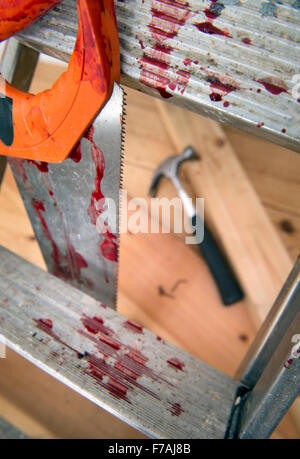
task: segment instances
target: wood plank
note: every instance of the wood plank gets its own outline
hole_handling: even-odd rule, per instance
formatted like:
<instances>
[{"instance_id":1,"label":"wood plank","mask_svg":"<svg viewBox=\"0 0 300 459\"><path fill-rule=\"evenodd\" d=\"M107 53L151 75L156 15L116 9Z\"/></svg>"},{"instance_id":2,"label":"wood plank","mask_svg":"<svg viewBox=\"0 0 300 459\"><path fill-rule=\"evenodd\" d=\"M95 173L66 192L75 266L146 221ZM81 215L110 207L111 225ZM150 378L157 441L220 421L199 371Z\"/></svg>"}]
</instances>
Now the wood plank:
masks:
<instances>
[{"instance_id":1,"label":"wood plank","mask_svg":"<svg viewBox=\"0 0 300 459\"><path fill-rule=\"evenodd\" d=\"M263 204L278 208L284 212L288 211L293 214L300 215L300 196L299 192L300 180L300 155L294 152L279 146L242 132L225 125L224 129L235 152L251 181Z\"/></svg>"},{"instance_id":2,"label":"wood plank","mask_svg":"<svg viewBox=\"0 0 300 459\"><path fill-rule=\"evenodd\" d=\"M274 208L266 204L265 208L275 227L276 228L282 242L286 248L293 262L295 261L300 253L300 215L295 214L291 214L285 210Z\"/></svg>"}]
</instances>

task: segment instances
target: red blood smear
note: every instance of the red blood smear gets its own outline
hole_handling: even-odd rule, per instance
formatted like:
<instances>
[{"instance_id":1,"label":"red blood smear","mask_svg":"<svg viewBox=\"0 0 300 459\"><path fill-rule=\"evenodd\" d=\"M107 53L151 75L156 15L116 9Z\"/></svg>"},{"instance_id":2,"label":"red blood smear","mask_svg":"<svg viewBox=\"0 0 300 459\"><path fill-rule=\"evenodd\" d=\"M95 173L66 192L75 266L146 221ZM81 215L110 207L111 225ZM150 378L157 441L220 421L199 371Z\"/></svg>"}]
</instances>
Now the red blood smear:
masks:
<instances>
[{"instance_id":1,"label":"red blood smear","mask_svg":"<svg viewBox=\"0 0 300 459\"><path fill-rule=\"evenodd\" d=\"M89 365L90 363L87 373L91 375L95 379L99 385L106 388L112 395L116 397L124 400L130 403L130 402L126 396L128 390L128 386L118 381L114 376L114 372L113 368L107 365L105 361L94 356L90 356L88 359ZM106 384L103 380L104 376L109 376L108 382Z\"/></svg>"},{"instance_id":2,"label":"red blood smear","mask_svg":"<svg viewBox=\"0 0 300 459\"><path fill-rule=\"evenodd\" d=\"M178 90L183 94L188 83L190 78L190 73L187 71L183 70L179 70L177 73L176 81Z\"/></svg>"},{"instance_id":3,"label":"red blood smear","mask_svg":"<svg viewBox=\"0 0 300 459\"><path fill-rule=\"evenodd\" d=\"M234 84L222 82L218 77L214 76L209 76L207 79L208 82L210 82L210 87L213 89L217 89L227 94L233 91L235 91L240 88L237 86L232 85Z\"/></svg>"},{"instance_id":4,"label":"red blood smear","mask_svg":"<svg viewBox=\"0 0 300 459\"><path fill-rule=\"evenodd\" d=\"M173 96L172 95L172 94L168 93L170 92L167 92L165 88L158 87L156 88L157 90L160 94L162 98L167 99Z\"/></svg>"},{"instance_id":5,"label":"red blood smear","mask_svg":"<svg viewBox=\"0 0 300 459\"><path fill-rule=\"evenodd\" d=\"M74 148L69 157L70 159L76 163L79 163L81 161L82 157L82 155L81 142L79 142L77 146Z\"/></svg>"},{"instance_id":6,"label":"red blood smear","mask_svg":"<svg viewBox=\"0 0 300 459\"><path fill-rule=\"evenodd\" d=\"M269 92L274 95L278 95L282 93L283 92L287 93L287 91L285 88L275 84L271 82L267 79L261 79L259 80L254 80L257 81L259 83L264 85L265 89Z\"/></svg>"},{"instance_id":7,"label":"red blood smear","mask_svg":"<svg viewBox=\"0 0 300 459\"><path fill-rule=\"evenodd\" d=\"M284 133L286 133L286 129L284 127L281 132Z\"/></svg>"},{"instance_id":8,"label":"red blood smear","mask_svg":"<svg viewBox=\"0 0 300 459\"><path fill-rule=\"evenodd\" d=\"M133 322L129 320L127 320L124 324L125 327L131 331L135 333L143 334L143 327L139 326L141 325L136 324Z\"/></svg>"},{"instance_id":9,"label":"red blood smear","mask_svg":"<svg viewBox=\"0 0 300 459\"><path fill-rule=\"evenodd\" d=\"M168 63L162 61L164 60L160 59L160 61L157 57L153 57L146 54L144 54L142 60L141 58L140 62L154 65L158 67L163 70L167 70L169 67ZM155 48L156 50L158 49L156 48Z\"/></svg>"},{"instance_id":10,"label":"red blood smear","mask_svg":"<svg viewBox=\"0 0 300 459\"><path fill-rule=\"evenodd\" d=\"M44 173L48 173L48 163L46 162L40 162L40 163L33 160L28 160L29 165L30 164L33 164L40 172Z\"/></svg>"},{"instance_id":11,"label":"red blood smear","mask_svg":"<svg viewBox=\"0 0 300 459\"><path fill-rule=\"evenodd\" d=\"M71 271L68 275L75 279L79 280L81 276L81 269L89 267L82 255L75 251L75 249L68 238L66 238L67 246L67 256L69 260L71 267Z\"/></svg>"},{"instance_id":12,"label":"red blood smear","mask_svg":"<svg viewBox=\"0 0 300 459\"><path fill-rule=\"evenodd\" d=\"M120 350L121 348L121 344L118 342L114 340L108 336L104 335L101 335L99 338L100 341L106 344L116 350Z\"/></svg>"},{"instance_id":13,"label":"red blood smear","mask_svg":"<svg viewBox=\"0 0 300 459\"><path fill-rule=\"evenodd\" d=\"M102 318L94 316L93 318L92 318L85 315L81 319L81 321L85 327L90 333L95 334L99 333L100 332L108 336L112 336L114 333L110 328L104 325L104 321Z\"/></svg>"},{"instance_id":14,"label":"red blood smear","mask_svg":"<svg viewBox=\"0 0 300 459\"><path fill-rule=\"evenodd\" d=\"M107 231L105 240L100 244L100 250L104 258L111 261L116 262L118 261L118 247L116 242L117 240L116 236L114 235L109 231Z\"/></svg>"},{"instance_id":15,"label":"red blood smear","mask_svg":"<svg viewBox=\"0 0 300 459\"><path fill-rule=\"evenodd\" d=\"M101 188L101 184L104 174L105 165L105 161L103 153L99 147L96 144L93 137L94 137L95 129L93 125L84 137L91 142L91 152L92 158L94 162L96 170L96 175L94 184L95 188L92 193L90 205L88 211L92 225L96 225L97 219L103 211L103 201L105 198L102 192ZM107 230L104 240L101 244L100 247L101 254L110 261L117 261L118 248L116 242L116 236ZM102 206L100 203L102 199Z\"/></svg>"},{"instance_id":16,"label":"red blood smear","mask_svg":"<svg viewBox=\"0 0 300 459\"><path fill-rule=\"evenodd\" d=\"M227 32L216 27L210 22L206 21L207 22L197 23L199 24L194 24L198 29L200 31L207 34L212 34L224 36L231 38L232 38L230 34Z\"/></svg>"},{"instance_id":17,"label":"red blood smear","mask_svg":"<svg viewBox=\"0 0 300 459\"><path fill-rule=\"evenodd\" d=\"M212 92L209 96L211 100L211 101L216 102L220 102L222 100L222 96L218 93L213 92L213 94Z\"/></svg>"},{"instance_id":18,"label":"red blood smear","mask_svg":"<svg viewBox=\"0 0 300 459\"><path fill-rule=\"evenodd\" d=\"M140 375L129 368L125 366L125 365L120 362L116 362L114 366L114 368L115 368L121 372L126 376L133 379L133 380L137 380Z\"/></svg>"},{"instance_id":19,"label":"red blood smear","mask_svg":"<svg viewBox=\"0 0 300 459\"><path fill-rule=\"evenodd\" d=\"M103 153L99 147L95 144L94 137L95 129L92 125L91 127L84 137L91 143L91 153L96 169L96 174L94 184L94 189L92 193L88 213L92 224L96 225L98 217L100 217L103 211L105 198L101 188L101 183L104 175L105 165L105 161ZM117 240L116 236L112 234L108 229L104 235L104 239L99 247L103 257L110 261L116 262L118 258L118 247L116 242Z\"/></svg>"},{"instance_id":20,"label":"red blood smear","mask_svg":"<svg viewBox=\"0 0 300 459\"><path fill-rule=\"evenodd\" d=\"M264 123L262 122L260 123L259 124L258 122L257 127L260 128L264 126Z\"/></svg>"},{"instance_id":21,"label":"red blood smear","mask_svg":"<svg viewBox=\"0 0 300 459\"><path fill-rule=\"evenodd\" d=\"M110 378L108 382L110 392L114 395L121 398L125 397L127 393L128 389L128 387L112 378Z\"/></svg>"},{"instance_id":22,"label":"red blood smear","mask_svg":"<svg viewBox=\"0 0 300 459\"><path fill-rule=\"evenodd\" d=\"M179 31L182 26L184 26L188 18L192 16L192 12L188 10L188 4L180 4L176 2L151 1L151 8L152 20L148 27L151 32L153 38L155 38L158 42L168 39L166 38L172 39L177 36Z\"/></svg>"},{"instance_id":23,"label":"red blood smear","mask_svg":"<svg viewBox=\"0 0 300 459\"><path fill-rule=\"evenodd\" d=\"M142 67L140 75L140 81L144 84L157 90L163 99L172 98L172 94L167 90L170 89L173 91L178 87L182 95L188 82L190 75L182 77L179 72L175 73L174 77L170 75L168 71L170 67L170 60L168 56L172 50L171 46L165 46L163 42L168 39L174 39L178 34L180 29L193 14L188 8L188 3L184 2L165 0L156 1L152 0L151 5L152 20L148 27L151 32L152 36L156 41L150 50L140 60Z\"/></svg>"},{"instance_id":24,"label":"red blood smear","mask_svg":"<svg viewBox=\"0 0 300 459\"><path fill-rule=\"evenodd\" d=\"M51 337L64 346L77 353L79 352L77 351L60 339L53 331L53 323L51 319L45 318L47 319L41 318L37 320L34 320L36 323L38 329L39 329Z\"/></svg>"},{"instance_id":25,"label":"red blood smear","mask_svg":"<svg viewBox=\"0 0 300 459\"><path fill-rule=\"evenodd\" d=\"M47 330L47 332L53 328L53 321L50 319L39 319L37 322L39 328L45 330Z\"/></svg>"},{"instance_id":26,"label":"red blood smear","mask_svg":"<svg viewBox=\"0 0 300 459\"><path fill-rule=\"evenodd\" d=\"M142 40L139 40L139 43L142 49L145 49L145 47Z\"/></svg>"},{"instance_id":27,"label":"red blood smear","mask_svg":"<svg viewBox=\"0 0 300 459\"><path fill-rule=\"evenodd\" d=\"M53 274L64 279L69 280L74 279L79 280L81 276L81 269L87 268L87 264L83 257L78 253L75 250L68 238L66 238L67 246L67 255L62 255L59 251L58 247L53 238L51 234L42 212L45 212L45 208L42 202L32 199L32 205L35 210L38 217L40 221L45 233L49 240L52 246L52 258L54 262Z\"/></svg>"},{"instance_id":28,"label":"red blood smear","mask_svg":"<svg viewBox=\"0 0 300 459\"><path fill-rule=\"evenodd\" d=\"M185 25L186 20L186 16L190 13L187 12L180 20L177 16L172 15L172 11L170 10L168 11L169 15L164 12L155 8L156 7L152 7L151 10L152 15L152 19L157 18L168 22L169 23L175 24L177 26L181 26ZM174 28L173 32L178 33L179 28L175 27L177 28ZM153 3L151 4L156 6L155 2L151 2Z\"/></svg>"},{"instance_id":29,"label":"red blood smear","mask_svg":"<svg viewBox=\"0 0 300 459\"><path fill-rule=\"evenodd\" d=\"M185 58L184 61L184 65L186 66L190 66L192 63L191 59L187 58Z\"/></svg>"},{"instance_id":30,"label":"red blood smear","mask_svg":"<svg viewBox=\"0 0 300 459\"><path fill-rule=\"evenodd\" d=\"M163 43L156 43L152 48L152 50L167 54L170 54L173 49L172 47L164 45Z\"/></svg>"},{"instance_id":31,"label":"red blood smear","mask_svg":"<svg viewBox=\"0 0 300 459\"><path fill-rule=\"evenodd\" d=\"M183 371L183 369L185 365L185 364L181 362L176 358L172 358L168 360L167 359L167 363L168 363L172 366L182 371Z\"/></svg>"},{"instance_id":32,"label":"red blood smear","mask_svg":"<svg viewBox=\"0 0 300 459\"><path fill-rule=\"evenodd\" d=\"M225 101L223 104L224 107L226 108L230 105L228 101Z\"/></svg>"},{"instance_id":33,"label":"red blood smear","mask_svg":"<svg viewBox=\"0 0 300 459\"><path fill-rule=\"evenodd\" d=\"M126 357L134 362L139 365L145 366L145 365L148 360L149 359L142 354L142 353L137 350L130 350L130 352L124 356Z\"/></svg>"},{"instance_id":34,"label":"red blood smear","mask_svg":"<svg viewBox=\"0 0 300 459\"><path fill-rule=\"evenodd\" d=\"M95 131L94 125L92 126L84 137L91 142L91 153L96 169L96 175L94 183L95 190L92 193L90 205L88 211L92 225L96 225L97 219L102 210L96 208L98 201L99 201L105 198L101 190L101 182L103 178L105 166L105 162L103 153L100 148L96 144L93 138Z\"/></svg>"},{"instance_id":35,"label":"red blood smear","mask_svg":"<svg viewBox=\"0 0 300 459\"><path fill-rule=\"evenodd\" d=\"M162 341L162 338L159 336L158 336L155 338L159 341Z\"/></svg>"},{"instance_id":36,"label":"red blood smear","mask_svg":"<svg viewBox=\"0 0 300 459\"><path fill-rule=\"evenodd\" d=\"M247 37L243 38L242 41L243 43L248 45L252 45L251 39Z\"/></svg>"},{"instance_id":37,"label":"red blood smear","mask_svg":"<svg viewBox=\"0 0 300 459\"><path fill-rule=\"evenodd\" d=\"M172 416L178 416L183 412L185 411L182 409L180 404L178 403L174 403L172 406L170 412L171 410Z\"/></svg>"}]
</instances>

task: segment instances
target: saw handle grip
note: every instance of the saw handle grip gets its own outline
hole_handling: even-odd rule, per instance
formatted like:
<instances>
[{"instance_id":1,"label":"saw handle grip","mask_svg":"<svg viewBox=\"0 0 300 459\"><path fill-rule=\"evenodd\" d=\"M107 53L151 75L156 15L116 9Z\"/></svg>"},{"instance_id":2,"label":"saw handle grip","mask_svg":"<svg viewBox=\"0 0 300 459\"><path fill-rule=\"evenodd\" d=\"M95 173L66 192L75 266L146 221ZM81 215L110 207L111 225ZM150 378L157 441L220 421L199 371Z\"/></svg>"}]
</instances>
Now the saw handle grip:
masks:
<instances>
[{"instance_id":1,"label":"saw handle grip","mask_svg":"<svg viewBox=\"0 0 300 459\"><path fill-rule=\"evenodd\" d=\"M13 87L0 76L0 155L10 156L31 160L58 163L66 159L71 153L110 97L115 83L120 81L120 58L118 32L113 0L76 0L78 15L78 30L76 43L66 72L63 73L51 88L36 95L24 93ZM57 2L47 2L32 0L29 5L42 4L46 3L50 5ZM21 0L15 3L22 5L29 0ZM10 34L16 29L10 28ZM27 17L27 9L23 15Z\"/></svg>"},{"instance_id":2,"label":"saw handle grip","mask_svg":"<svg viewBox=\"0 0 300 459\"><path fill-rule=\"evenodd\" d=\"M203 240L199 245L200 250L214 278L224 305L227 306L231 305L243 299L244 295L242 290L229 265L228 262L220 250L209 228L204 223L204 236ZM192 222L193 227L196 227L196 222L200 217L193 215Z\"/></svg>"}]
</instances>

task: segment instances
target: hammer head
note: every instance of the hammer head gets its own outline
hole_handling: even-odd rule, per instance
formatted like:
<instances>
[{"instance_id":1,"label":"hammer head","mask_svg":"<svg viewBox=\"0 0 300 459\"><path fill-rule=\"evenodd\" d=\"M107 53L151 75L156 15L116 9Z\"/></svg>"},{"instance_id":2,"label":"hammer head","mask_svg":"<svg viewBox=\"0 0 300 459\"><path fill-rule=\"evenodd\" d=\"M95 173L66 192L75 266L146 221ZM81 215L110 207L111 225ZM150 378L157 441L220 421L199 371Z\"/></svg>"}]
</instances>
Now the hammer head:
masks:
<instances>
[{"instance_id":1,"label":"hammer head","mask_svg":"<svg viewBox=\"0 0 300 459\"><path fill-rule=\"evenodd\" d=\"M172 180L177 177L179 167L183 162L188 160L197 159L198 157L194 149L189 146L184 151L181 155L173 156L168 158L161 164L158 167L155 171L152 180L151 185L149 189L149 195L155 196L158 185L162 177L168 178Z\"/></svg>"}]
</instances>

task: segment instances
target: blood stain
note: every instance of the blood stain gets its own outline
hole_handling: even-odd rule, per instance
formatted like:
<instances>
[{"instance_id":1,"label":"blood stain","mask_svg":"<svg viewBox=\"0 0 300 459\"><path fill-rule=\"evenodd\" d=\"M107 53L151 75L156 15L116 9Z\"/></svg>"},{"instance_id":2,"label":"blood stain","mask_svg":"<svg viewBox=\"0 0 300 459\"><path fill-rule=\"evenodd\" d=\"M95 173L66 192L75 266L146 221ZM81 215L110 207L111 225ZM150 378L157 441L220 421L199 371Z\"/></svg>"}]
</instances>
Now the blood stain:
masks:
<instances>
[{"instance_id":1,"label":"blood stain","mask_svg":"<svg viewBox=\"0 0 300 459\"><path fill-rule=\"evenodd\" d=\"M253 80L263 85L267 91L274 95L278 95L282 93L282 92L286 93L288 92L284 82L281 80L277 78L272 77L268 77L266 78L257 80Z\"/></svg>"},{"instance_id":2,"label":"blood stain","mask_svg":"<svg viewBox=\"0 0 300 459\"><path fill-rule=\"evenodd\" d=\"M252 45L252 42L250 38L246 37L242 39L242 42L247 45Z\"/></svg>"},{"instance_id":3,"label":"blood stain","mask_svg":"<svg viewBox=\"0 0 300 459\"><path fill-rule=\"evenodd\" d=\"M129 320L128 320L124 323L124 327L131 331L132 332L141 334L142 332L143 334L143 327Z\"/></svg>"},{"instance_id":4,"label":"blood stain","mask_svg":"<svg viewBox=\"0 0 300 459\"><path fill-rule=\"evenodd\" d=\"M230 34L226 31L220 29L213 25L211 22L205 21L206 22L198 23L194 24L200 32L201 32L212 35L216 35L225 36L229 38L232 38Z\"/></svg>"},{"instance_id":5,"label":"blood stain","mask_svg":"<svg viewBox=\"0 0 300 459\"><path fill-rule=\"evenodd\" d=\"M88 267L87 263L81 255L77 252L66 235L67 251L66 255L61 254L57 245L52 236L43 214L45 212L45 208L43 202L38 200L32 199L32 205L40 221L42 227L52 246L52 257L54 265L51 271L55 275L64 279L69 280L76 279L78 282L81 278L81 269Z\"/></svg>"},{"instance_id":6,"label":"blood stain","mask_svg":"<svg viewBox=\"0 0 300 459\"><path fill-rule=\"evenodd\" d=\"M213 92L213 94L212 92L209 96L211 100L211 101L216 102L220 102L222 99L222 95L218 93Z\"/></svg>"},{"instance_id":7,"label":"blood stain","mask_svg":"<svg viewBox=\"0 0 300 459\"><path fill-rule=\"evenodd\" d=\"M179 403L174 403L171 408L170 410L172 415L173 416L177 416L181 415L184 411Z\"/></svg>"},{"instance_id":8,"label":"blood stain","mask_svg":"<svg viewBox=\"0 0 300 459\"><path fill-rule=\"evenodd\" d=\"M185 58L183 63L184 63L185 66L191 66L192 62L192 60L188 58Z\"/></svg>"},{"instance_id":9,"label":"blood stain","mask_svg":"<svg viewBox=\"0 0 300 459\"><path fill-rule=\"evenodd\" d=\"M157 90L162 98L167 99L173 95L169 90L174 92L177 88L182 95L189 81L190 75L188 72L182 73L182 71L170 72L170 59L168 56L173 49L170 45L165 45L164 42L174 38L178 35L180 29L193 14L190 10L187 2L172 1L164 0L159 1L151 0L151 9L152 19L148 27L155 42L153 46L143 56L139 61L141 65L140 80L142 83ZM184 65L189 65L186 59Z\"/></svg>"},{"instance_id":10,"label":"blood stain","mask_svg":"<svg viewBox=\"0 0 300 459\"><path fill-rule=\"evenodd\" d=\"M91 333L96 335L97 334L101 332L105 335L109 336L113 336L114 334L113 330L107 326L104 325L104 320L100 317L95 316L93 317L89 317L85 315L81 318L81 321L85 328Z\"/></svg>"},{"instance_id":11,"label":"blood stain","mask_svg":"<svg viewBox=\"0 0 300 459\"><path fill-rule=\"evenodd\" d=\"M185 365L185 364L180 361L176 358L172 358L168 360L167 359L167 363L175 368L180 370L183 371L183 369Z\"/></svg>"},{"instance_id":12,"label":"blood stain","mask_svg":"<svg viewBox=\"0 0 300 459\"><path fill-rule=\"evenodd\" d=\"M101 188L101 183L104 175L105 165L105 161L103 153L99 147L95 144L94 138L95 128L92 126L85 135L85 138L91 143L91 155L95 165L96 173L94 184L94 189L92 193L88 213L90 218L91 224L96 226L98 218L100 217L104 210L105 197ZM103 257L110 261L116 262L118 258L118 252L117 237L109 231L106 225L101 226L105 228L105 232L101 234L105 238L99 246L100 251Z\"/></svg>"},{"instance_id":13,"label":"blood stain","mask_svg":"<svg viewBox=\"0 0 300 459\"><path fill-rule=\"evenodd\" d=\"M69 157L73 162L78 163L81 161L82 157L82 152L81 141L80 141L75 148L74 148Z\"/></svg>"},{"instance_id":14,"label":"blood stain","mask_svg":"<svg viewBox=\"0 0 300 459\"><path fill-rule=\"evenodd\" d=\"M40 172L44 173L48 173L48 163L46 162L39 162L32 160L28 160L29 165L30 164L33 164Z\"/></svg>"}]
</instances>

